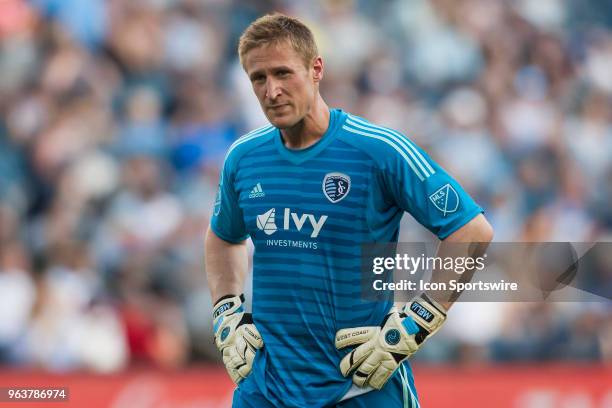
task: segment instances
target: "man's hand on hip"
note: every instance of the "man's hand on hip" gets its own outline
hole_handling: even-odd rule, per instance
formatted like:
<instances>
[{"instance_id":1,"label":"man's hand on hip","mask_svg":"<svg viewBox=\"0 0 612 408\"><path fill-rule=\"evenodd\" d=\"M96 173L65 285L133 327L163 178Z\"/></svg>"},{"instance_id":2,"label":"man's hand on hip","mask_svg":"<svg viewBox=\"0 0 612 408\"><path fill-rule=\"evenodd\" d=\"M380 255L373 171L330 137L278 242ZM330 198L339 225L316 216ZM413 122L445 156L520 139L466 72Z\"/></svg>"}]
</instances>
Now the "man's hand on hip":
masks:
<instances>
[{"instance_id":1,"label":"man's hand on hip","mask_svg":"<svg viewBox=\"0 0 612 408\"><path fill-rule=\"evenodd\" d=\"M252 315L243 311L244 296L227 295L223 297L215 304L213 313L215 342L217 347L222 353L224 364L232 380L237 384L250 374L256 351L263 347L263 341L259 332L253 323Z\"/></svg>"},{"instance_id":2,"label":"man's hand on hip","mask_svg":"<svg viewBox=\"0 0 612 408\"><path fill-rule=\"evenodd\" d=\"M446 318L446 312L442 306L423 294L406 304L402 310L398 311L396 307L392 308L380 327L364 327L341 329L336 334L336 348L341 349L352 346L358 346L341 360L340 367L343 376L353 375L353 382L360 387L370 386L376 389L381 389L399 367L401 363L417 351L426 339L439 329Z\"/></svg>"}]
</instances>

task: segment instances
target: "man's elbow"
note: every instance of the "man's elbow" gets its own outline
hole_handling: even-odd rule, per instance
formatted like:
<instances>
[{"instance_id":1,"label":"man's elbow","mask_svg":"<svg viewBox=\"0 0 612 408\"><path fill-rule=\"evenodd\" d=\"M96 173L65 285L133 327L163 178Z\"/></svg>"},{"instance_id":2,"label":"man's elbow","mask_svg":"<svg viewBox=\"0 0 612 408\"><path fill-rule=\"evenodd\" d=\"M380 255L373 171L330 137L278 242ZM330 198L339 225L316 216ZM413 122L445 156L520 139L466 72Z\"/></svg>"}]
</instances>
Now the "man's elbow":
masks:
<instances>
[{"instance_id":1,"label":"man's elbow","mask_svg":"<svg viewBox=\"0 0 612 408\"><path fill-rule=\"evenodd\" d=\"M479 239L476 241L481 242L487 242L487 243L492 241L494 236L494 230L493 228L486 218L483 215L482 220L482 221L479 226L478 231Z\"/></svg>"},{"instance_id":2,"label":"man's elbow","mask_svg":"<svg viewBox=\"0 0 612 408\"><path fill-rule=\"evenodd\" d=\"M479 214L468 223L445 239L448 242L476 242L487 243L492 241L494 233L494 230L483 214Z\"/></svg>"}]
</instances>

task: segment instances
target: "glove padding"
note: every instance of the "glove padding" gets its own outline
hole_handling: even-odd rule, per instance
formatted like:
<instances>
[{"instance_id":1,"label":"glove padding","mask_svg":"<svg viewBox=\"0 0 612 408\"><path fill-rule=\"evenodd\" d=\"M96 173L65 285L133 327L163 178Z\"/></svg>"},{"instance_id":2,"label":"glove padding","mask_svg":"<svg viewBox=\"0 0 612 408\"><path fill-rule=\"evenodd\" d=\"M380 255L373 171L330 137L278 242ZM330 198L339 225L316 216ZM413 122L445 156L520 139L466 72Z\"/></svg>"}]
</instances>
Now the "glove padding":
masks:
<instances>
[{"instance_id":1,"label":"glove padding","mask_svg":"<svg viewBox=\"0 0 612 408\"><path fill-rule=\"evenodd\" d=\"M254 358L257 350L263 347L263 341L259 332L253 323L252 314L244 312L243 304L244 300L244 295L236 296L222 297L215 305L213 313L215 344L222 353L224 364L233 382L237 384L250 374Z\"/></svg>"},{"instance_id":2,"label":"glove padding","mask_svg":"<svg viewBox=\"0 0 612 408\"><path fill-rule=\"evenodd\" d=\"M335 342L337 350L352 346L358 346L344 357L340 363L341 374L346 377L353 372L353 383L360 387L370 386L376 389L381 389L401 364L405 360L417 351L428 337L432 335L439 329L446 318L445 308L423 294L405 305L400 313L394 305L380 327L365 327L342 329L337 332Z\"/></svg>"}]
</instances>

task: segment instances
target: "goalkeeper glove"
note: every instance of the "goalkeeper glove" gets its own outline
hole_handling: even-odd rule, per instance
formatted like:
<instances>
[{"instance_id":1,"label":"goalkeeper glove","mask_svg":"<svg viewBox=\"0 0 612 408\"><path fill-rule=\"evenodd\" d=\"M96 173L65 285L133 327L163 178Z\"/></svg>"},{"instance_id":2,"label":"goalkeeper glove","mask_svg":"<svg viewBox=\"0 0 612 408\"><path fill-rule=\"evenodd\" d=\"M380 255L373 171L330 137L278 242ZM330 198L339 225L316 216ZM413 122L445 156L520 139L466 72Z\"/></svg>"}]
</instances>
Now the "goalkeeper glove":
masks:
<instances>
[{"instance_id":1,"label":"goalkeeper glove","mask_svg":"<svg viewBox=\"0 0 612 408\"><path fill-rule=\"evenodd\" d=\"M253 323L252 314L244 312L243 304L244 300L244 295L237 296L227 295L218 300L214 307L213 317L214 321L214 333L216 346L222 353L224 364L232 380L237 384L250 374L256 351L263 346L263 341L257 329Z\"/></svg>"},{"instance_id":2,"label":"goalkeeper glove","mask_svg":"<svg viewBox=\"0 0 612 408\"><path fill-rule=\"evenodd\" d=\"M370 386L376 389L381 389L401 364L405 360L417 351L428 337L432 335L439 329L446 318L446 312L444 308L426 295L422 294L406 304L400 313L394 305L380 327L365 327L342 329L337 332L335 342L336 348L341 349L351 346L358 346L344 357L340 363L341 374L346 377L353 372L353 383L360 387Z\"/></svg>"}]
</instances>

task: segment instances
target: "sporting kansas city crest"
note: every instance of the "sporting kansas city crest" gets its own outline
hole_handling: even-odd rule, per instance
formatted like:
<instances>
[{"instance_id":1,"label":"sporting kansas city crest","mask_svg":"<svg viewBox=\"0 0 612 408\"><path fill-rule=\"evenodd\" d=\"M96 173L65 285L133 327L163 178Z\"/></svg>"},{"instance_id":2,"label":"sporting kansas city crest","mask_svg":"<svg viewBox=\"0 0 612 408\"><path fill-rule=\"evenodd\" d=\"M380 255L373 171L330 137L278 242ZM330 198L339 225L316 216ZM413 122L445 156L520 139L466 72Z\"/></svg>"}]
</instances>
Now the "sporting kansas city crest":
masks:
<instances>
[{"instance_id":1,"label":"sporting kansas city crest","mask_svg":"<svg viewBox=\"0 0 612 408\"><path fill-rule=\"evenodd\" d=\"M326 174L323 180L322 187L323 191L325 195L332 203L336 203L340 201L347 196L350 190L350 183L351 185L350 177L342 173L335 172Z\"/></svg>"},{"instance_id":2,"label":"sporting kansas city crest","mask_svg":"<svg viewBox=\"0 0 612 408\"><path fill-rule=\"evenodd\" d=\"M455 212L458 208L459 204L459 197L457 193L451 185L447 183L435 192L428 197L439 211L440 210L444 215Z\"/></svg>"}]
</instances>

